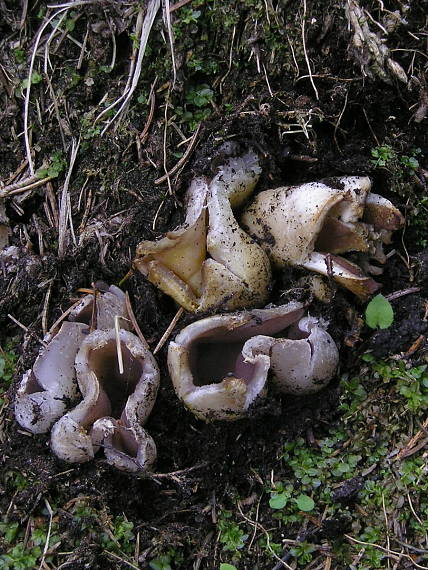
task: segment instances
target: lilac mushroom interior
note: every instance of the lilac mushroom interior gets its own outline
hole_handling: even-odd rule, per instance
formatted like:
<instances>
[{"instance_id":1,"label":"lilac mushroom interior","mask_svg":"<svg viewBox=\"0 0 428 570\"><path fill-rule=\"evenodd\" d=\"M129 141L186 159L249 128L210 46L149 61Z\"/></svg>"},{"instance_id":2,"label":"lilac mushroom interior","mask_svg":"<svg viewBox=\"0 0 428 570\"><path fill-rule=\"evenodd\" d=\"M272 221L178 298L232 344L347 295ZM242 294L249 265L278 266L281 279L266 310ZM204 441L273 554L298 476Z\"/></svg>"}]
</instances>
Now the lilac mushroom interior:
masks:
<instances>
[{"instance_id":1,"label":"lilac mushroom interior","mask_svg":"<svg viewBox=\"0 0 428 570\"><path fill-rule=\"evenodd\" d=\"M307 331L298 327L304 313L304 306L300 303L291 303L285 306L272 309L256 309L250 312L231 315L222 315L203 319L185 328L170 345L168 359L170 374L177 394L195 415L207 420L222 419L237 419L246 415L250 406L264 394L270 369L294 377L294 368L301 368L305 370L303 391L313 391L315 386L306 378L310 375L309 364L318 361L320 335L313 334L315 330L328 337L335 349L329 353L327 360L333 355L333 366L329 366L329 375L336 365L337 349L329 334L314 323ZM287 392L287 378L280 383L280 388ZM292 343L293 351L283 343ZM310 344L315 340L315 345Z\"/></svg>"}]
</instances>

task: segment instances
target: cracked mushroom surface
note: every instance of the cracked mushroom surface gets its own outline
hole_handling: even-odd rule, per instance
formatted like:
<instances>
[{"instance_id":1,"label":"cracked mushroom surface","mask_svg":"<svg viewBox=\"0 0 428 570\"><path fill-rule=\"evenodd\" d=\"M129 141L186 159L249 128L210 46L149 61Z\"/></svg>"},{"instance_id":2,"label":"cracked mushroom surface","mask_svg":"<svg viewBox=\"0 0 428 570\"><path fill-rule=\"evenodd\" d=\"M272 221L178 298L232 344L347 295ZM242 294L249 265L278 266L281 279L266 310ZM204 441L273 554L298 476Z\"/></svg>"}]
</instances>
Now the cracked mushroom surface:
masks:
<instances>
[{"instance_id":1,"label":"cracked mushroom surface","mask_svg":"<svg viewBox=\"0 0 428 570\"><path fill-rule=\"evenodd\" d=\"M244 212L241 221L250 234L258 240L276 266L294 265L328 276L361 298L366 298L380 287L361 267L340 255L349 252L360 252L366 260L363 268L374 274L383 272L381 268L372 264L370 260L382 264L386 261L382 245L390 243L392 232L403 225L405 219L389 200L371 192L371 180L367 177L349 176L329 179L324 182L315 182L269 190L260 193Z\"/></svg>"},{"instance_id":2,"label":"cracked mushroom surface","mask_svg":"<svg viewBox=\"0 0 428 570\"><path fill-rule=\"evenodd\" d=\"M107 461L118 469L133 472L150 470L156 459L156 446L153 439L142 426L150 415L155 401L159 384L159 371L156 361L150 352L135 335L121 328L118 336L115 330L104 331L96 330L84 339L76 358L77 379L83 399L77 406L66 414L53 426L51 436L51 446L54 453L61 459L71 463L81 463L91 460L99 449L103 449ZM118 350L120 350L123 368L119 364Z\"/></svg>"},{"instance_id":3,"label":"cracked mushroom surface","mask_svg":"<svg viewBox=\"0 0 428 570\"><path fill-rule=\"evenodd\" d=\"M58 330L48 334L44 340L46 344L41 350L32 368L24 374L17 391L15 402L15 416L19 424L32 433L47 433L55 421L65 413L71 402L77 398L78 392L74 363L78 350L89 332L92 319L96 321L99 328L104 329L114 327L114 316L126 317L125 294L118 288L114 286L105 286L104 291L96 295L96 300L94 306L94 294L86 295L70 313L68 321L64 321Z\"/></svg>"},{"instance_id":4,"label":"cracked mushroom surface","mask_svg":"<svg viewBox=\"0 0 428 570\"><path fill-rule=\"evenodd\" d=\"M196 178L190 185L186 199L186 218L184 224L158 241L144 241L138 244L134 266L153 283L188 311L202 312L219 307L225 310L264 305L268 297L271 278L270 262L265 252L239 225L233 213L233 208L240 206L253 191L260 172L257 156L251 152L241 157L228 159L210 183L204 178Z\"/></svg>"},{"instance_id":5,"label":"cracked mushroom surface","mask_svg":"<svg viewBox=\"0 0 428 570\"><path fill-rule=\"evenodd\" d=\"M174 341L170 343L168 353L168 367L176 394L196 417L206 420L235 420L246 416L251 406L265 395L268 375L271 369L274 381L281 392L293 394L306 394L315 392L325 386L333 376L338 363L338 351L333 339L315 318L304 317L305 306L297 301L283 306L215 316L199 320L184 328Z\"/></svg>"}]
</instances>

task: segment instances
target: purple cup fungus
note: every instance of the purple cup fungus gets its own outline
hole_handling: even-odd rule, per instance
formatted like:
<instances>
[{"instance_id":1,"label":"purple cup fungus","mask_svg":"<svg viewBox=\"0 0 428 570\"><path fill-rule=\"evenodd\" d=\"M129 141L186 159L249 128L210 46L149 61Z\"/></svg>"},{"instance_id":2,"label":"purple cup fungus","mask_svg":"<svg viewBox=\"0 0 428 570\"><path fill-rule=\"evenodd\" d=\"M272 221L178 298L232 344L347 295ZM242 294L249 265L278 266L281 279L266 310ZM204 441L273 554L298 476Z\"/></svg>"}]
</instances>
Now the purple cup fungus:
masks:
<instances>
[{"instance_id":1,"label":"purple cup fungus","mask_svg":"<svg viewBox=\"0 0 428 570\"><path fill-rule=\"evenodd\" d=\"M103 448L107 461L118 469L132 472L149 470L154 464L156 457L156 447L152 438L142 427L150 414L155 401L159 383L159 371L155 360L151 353L135 335L128 331L122 329L118 331L112 329L107 331L97 330L93 332L84 339L75 360L78 384L83 398L79 404L56 422L52 429L51 438L51 446L54 453L61 459L71 463L81 463L91 460L99 449Z\"/></svg>"},{"instance_id":2,"label":"purple cup fungus","mask_svg":"<svg viewBox=\"0 0 428 570\"><path fill-rule=\"evenodd\" d=\"M348 252L361 252L364 269L374 274L382 273L382 269L369 263L371 259L381 264L385 263L386 257L383 251L383 244L389 244L392 232L403 225L405 219L389 200L370 192L371 182L368 177L348 176L319 182L307 183L291 187L283 187L261 192L247 208L242 217L243 225L265 250L274 264L280 268L286 265L299 266L332 278L361 298L367 298L379 288L379 284L366 274L361 267L339 255Z\"/></svg>"},{"instance_id":3,"label":"purple cup fungus","mask_svg":"<svg viewBox=\"0 0 428 570\"><path fill-rule=\"evenodd\" d=\"M74 363L79 348L89 331L92 319L96 320L98 328L106 329L114 326L114 320L116 316L123 317L127 315L125 303L125 295L118 287L111 286L104 292L97 295L94 307L94 295L86 295L76 307L70 312L68 321L64 321L57 329L47 335L44 340L46 345L40 352L33 367L24 374L17 391L15 402L15 416L19 424L32 433L47 433L55 421L64 414L72 401L77 398L78 393Z\"/></svg>"},{"instance_id":4,"label":"purple cup fungus","mask_svg":"<svg viewBox=\"0 0 428 570\"><path fill-rule=\"evenodd\" d=\"M138 245L134 265L148 280L170 296L188 312L202 312L218 307L227 310L263 305L267 300L271 278L270 262L262 248L240 228L231 209L242 205L254 189L261 171L256 154L250 152L241 157L228 159L210 183L204 178L197 178L192 181L186 196L187 210L184 224L158 241L143 241Z\"/></svg>"},{"instance_id":5,"label":"purple cup fungus","mask_svg":"<svg viewBox=\"0 0 428 570\"><path fill-rule=\"evenodd\" d=\"M296 301L283 306L209 317L195 322L184 328L169 346L168 355L168 368L177 395L195 416L206 421L217 420L235 420L246 416L251 406L265 394L268 375L270 370L273 381L281 392L302 395L318 391L328 383L334 374L338 363L338 350L332 338L316 318L304 317L305 305Z\"/></svg>"}]
</instances>

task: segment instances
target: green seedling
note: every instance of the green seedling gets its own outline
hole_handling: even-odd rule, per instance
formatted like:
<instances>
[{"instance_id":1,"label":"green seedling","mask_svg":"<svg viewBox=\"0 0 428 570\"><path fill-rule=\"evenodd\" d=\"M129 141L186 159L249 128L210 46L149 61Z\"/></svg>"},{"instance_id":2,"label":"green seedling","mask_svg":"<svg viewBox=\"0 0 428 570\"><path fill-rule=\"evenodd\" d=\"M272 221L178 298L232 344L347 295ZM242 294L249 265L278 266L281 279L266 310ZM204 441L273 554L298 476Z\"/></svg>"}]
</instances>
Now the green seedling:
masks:
<instances>
[{"instance_id":1,"label":"green seedling","mask_svg":"<svg viewBox=\"0 0 428 570\"><path fill-rule=\"evenodd\" d=\"M57 151L52 154L49 160L48 166L40 168L36 173L36 176L41 179L49 177L52 178L57 178L65 169L67 165L62 153Z\"/></svg>"},{"instance_id":2,"label":"green seedling","mask_svg":"<svg viewBox=\"0 0 428 570\"><path fill-rule=\"evenodd\" d=\"M365 313L365 319L367 324L370 328L377 329L375 328L384 329L390 327L394 319L393 309L390 302L381 294L377 294L368 304Z\"/></svg>"},{"instance_id":3,"label":"green seedling","mask_svg":"<svg viewBox=\"0 0 428 570\"><path fill-rule=\"evenodd\" d=\"M371 150L371 154L373 158L370 162L376 167L384 167L386 166L395 159L396 155L395 151L390 145L386 145L376 147Z\"/></svg>"},{"instance_id":4,"label":"green seedling","mask_svg":"<svg viewBox=\"0 0 428 570\"><path fill-rule=\"evenodd\" d=\"M223 550L233 552L239 555L239 551L243 548L248 537L236 522L231 519L231 513L228 511L223 511L218 522L218 527L220 531L220 541L223 545Z\"/></svg>"}]
</instances>

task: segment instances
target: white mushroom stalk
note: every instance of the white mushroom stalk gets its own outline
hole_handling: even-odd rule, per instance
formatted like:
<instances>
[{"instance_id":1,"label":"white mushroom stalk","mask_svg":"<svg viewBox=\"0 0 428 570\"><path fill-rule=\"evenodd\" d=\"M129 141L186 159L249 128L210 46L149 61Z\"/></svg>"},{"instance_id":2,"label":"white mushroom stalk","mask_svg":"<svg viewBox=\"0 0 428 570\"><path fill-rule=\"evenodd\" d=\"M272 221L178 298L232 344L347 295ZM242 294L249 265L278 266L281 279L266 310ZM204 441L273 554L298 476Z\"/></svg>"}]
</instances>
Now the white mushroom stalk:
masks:
<instances>
[{"instance_id":1,"label":"white mushroom stalk","mask_svg":"<svg viewBox=\"0 0 428 570\"><path fill-rule=\"evenodd\" d=\"M47 344L40 352L33 367L24 374L17 391L15 402L15 415L19 424L32 433L47 433L55 421L64 414L78 394L74 362L80 346L89 332L92 319L96 320L99 328L109 328L114 326L114 316L126 317L125 295L119 288L112 286L103 293L97 294L94 302L94 295L86 295L69 315L70 321L63 322L59 329L47 335L44 340Z\"/></svg>"},{"instance_id":2,"label":"white mushroom stalk","mask_svg":"<svg viewBox=\"0 0 428 570\"><path fill-rule=\"evenodd\" d=\"M134 334L121 328L118 338L116 330L102 331L98 329L85 338L76 357L77 380L83 399L75 408L67 413L53 426L51 436L51 447L55 454L61 459L71 463L81 463L91 460L99 449L103 449L108 462L119 469L133 472L150 470L156 459L156 447L154 441L142 426L149 416L155 401L159 383L159 371L154 357ZM120 357L118 353L118 341L120 345Z\"/></svg>"},{"instance_id":3,"label":"white mushroom stalk","mask_svg":"<svg viewBox=\"0 0 428 570\"><path fill-rule=\"evenodd\" d=\"M246 416L253 405L265 394L268 375L270 369L276 384L282 392L292 394L307 394L319 390L331 380L338 363L338 350L333 340L316 319L307 317L303 319L304 305L296 301L281 307L214 316L200 320L186 327L169 346L168 357L168 368L177 395L196 417L206 420L235 420Z\"/></svg>"},{"instance_id":4,"label":"white mushroom stalk","mask_svg":"<svg viewBox=\"0 0 428 570\"><path fill-rule=\"evenodd\" d=\"M349 252L360 252L368 258L384 264L385 258L382 246L390 241L392 231L401 227L404 221L403 217L389 200L370 192L371 182L368 177L353 176L331 179L325 182L307 183L292 187L285 187L261 192L243 214L242 220L244 227L255 237L277 266L282 267L286 264L302 267L330 277L360 297L366 298L380 287L373 279L364 273L359 266L338 255Z\"/></svg>"},{"instance_id":5,"label":"white mushroom stalk","mask_svg":"<svg viewBox=\"0 0 428 570\"><path fill-rule=\"evenodd\" d=\"M193 180L187 194L187 212L184 224L158 241L142 241L137 248L137 254L134 264L148 279L190 312L202 312L219 307L227 310L260 305L266 302L271 278L270 264L266 253L239 227L231 208L241 205L253 191L260 172L257 156L250 152L242 157L229 159L209 184L203 177Z\"/></svg>"}]
</instances>

